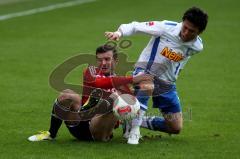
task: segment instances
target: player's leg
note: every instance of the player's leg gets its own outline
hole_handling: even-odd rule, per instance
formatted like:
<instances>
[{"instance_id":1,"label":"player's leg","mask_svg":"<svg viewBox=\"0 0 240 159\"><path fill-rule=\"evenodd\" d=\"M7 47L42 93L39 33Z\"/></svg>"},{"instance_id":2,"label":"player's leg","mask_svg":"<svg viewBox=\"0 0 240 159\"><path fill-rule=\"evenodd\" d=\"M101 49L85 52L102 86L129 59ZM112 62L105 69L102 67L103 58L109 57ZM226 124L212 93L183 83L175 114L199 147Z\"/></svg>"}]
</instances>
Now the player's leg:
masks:
<instances>
[{"instance_id":1,"label":"player's leg","mask_svg":"<svg viewBox=\"0 0 240 159\"><path fill-rule=\"evenodd\" d=\"M148 103L149 97L150 95L151 97L154 86L153 82L149 81L150 82L146 82L144 81L139 84L135 90L135 93L136 97L140 103L140 109L138 117L132 120L131 123L131 129L129 133L128 139L128 143L131 144L138 144L138 143L140 136L140 127L142 123L142 119L148 107ZM133 73L134 76L136 76L145 72L144 71L142 68L136 68ZM124 135L124 136L128 136L126 134L127 132L128 133L126 129L126 133Z\"/></svg>"},{"instance_id":2,"label":"player's leg","mask_svg":"<svg viewBox=\"0 0 240 159\"><path fill-rule=\"evenodd\" d=\"M112 110L113 102L117 96L113 92L113 94L108 93L105 95L109 94L107 99L101 99L103 93L101 89L94 89L91 93L90 97L86 105L82 108L80 110L81 121L79 121L76 125L72 125L68 124L67 127L72 135L78 139L80 140L89 141L99 140L100 141L105 141L109 140L112 133L113 127L115 126L116 120L115 116L113 116Z\"/></svg>"},{"instance_id":3,"label":"player's leg","mask_svg":"<svg viewBox=\"0 0 240 159\"><path fill-rule=\"evenodd\" d=\"M180 133L181 129L182 129L183 121L182 115L180 102L176 91L175 87L170 91L168 92L158 96L153 97L153 104L158 107L159 107L163 114L163 117L145 117L143 118L142 127L147 128L153 130L160 131L172 134L176 134Z\"/></svg>"},{"instance_id":4,"label":"player's leg","mask_svg":"<svg viewBox=\"0 0 240 159\"><path fill-rule=\"evenodd\" d=\"M72 135L78 139L78 140L85 141L108 141L111 139L113 130L116 124L117 120L113 114L112 112L104 115L97 114L99 115L97 115L89 121L80 121L78 124L78 125L73 126L67 125L67 127Z\"/></svg>"},{"instance_id":5,"label":"player's leg","mask_svg":"<svg viewBox=\"0 0 240 159\"><path fill-rule=\"evenodd\" d=\"M111 110L107 112L104 114L98 114L96 115L91 119L89 128L91 132L93 139L97 141L109 141L111 138L113 131L114 128L118 120L114 115L111 108ZM112 93L107 99L104 99L99 103L102 108L105 105L109 105L113 106L114 101L117 97L117 95L116 93Z\"/></svg>"},{"instance_id":6,"label":"player's leg","mask_svg":"<svg viewBox=\"0 0 240 159\"><path fill-rule=\"evenodd\" d=\"M138 144L139 139L141 135L140 134L140 127L142 123L142 118L143 120L144 115L148 108L148 101L150 96L152 92L153 87L153 83L151 82L141 82L139 85L139 90L137 90L136 96L138 100L140 103L140 107L139 114L136 118L131 121L131 129L129 133L128 142L130 144ZM127 135L125 134L124 134L125 136Z\"/></svg>"},{"instance_id":7,"label":"player's leg","mask_svg":"<svg viewBox=\"0 0 240 159\"><path fill-rule=\"evenodd\" d=\"M174 113L164 114L164 118L166 122L167 128L167 132L171 134L179 134L182 128L183 124L182 112L176 112L178 113Z\"/></svg>"},{"instance_id":8,"label":"player's leg","mask_svg":"<svg viewBox=\"0 0 240 159\"><path fill-rule=\"evenodd\" d=\"M88 120L86 121L78 121L80 122L76 125L66 125L70 133L77 139L83 141L93 141L93 138L91 132L89 128L90 124L90 121Z\"/></svg>"},{"instance_id":9,"label":"player's leg","mask_svg":"<svg viewBox=\"0 0 240 159\"><path fill-rule=\"evenodd\" d=\"M62 91L58 97L53 106L60 105L63 107L70 109L72 111L78 111L80 109L81 99L79 95L73 91L69 89L65 89L67 90ZM60 127L62 123L62 119L59 119L55 113L53 107L52 113L50 127L49 129L50 135L53 138L55 138ZM73 125L77 123L74 121L65 121L66 124Z\"/></svg>"},{"instance_id":10,"label":"player's leg","mask_svg":"<svg viewBox=\"0 0 240 159\"><path fill-rule=\"evenodd\" d=\"M60 105L64 107L69 108L74 111L77 110L79 110L81 100L80 99L79 95L74 92L74 91L67 89L60 93L60 94L53 104L53 107L50 122L50 126L49 131L43 131L38 134L31 136L27 139L30 141L34 141L49 140L55 138L59 129L60 128L62 123L62 119L59 119L55 113L54 111L54 107L57 105Z\"/></svg>"},{"instance_id":11,"label":"player's leg","mask_svg":"<svg viewBox=\"0 0 240 159\"><path fill-rule=\"evenodd\" d=\"M109 141L111 138L113 131L114 128L118 120L111 111L110 113L109 113L102 115L97 115L91 120L90 125L90 130L92 135L94 139L94 140L101 141Z\"/></svg>"},{"instance_id":12,"label":"player's leg","mask_svg":"<svg viewBox=\"0 0 240 159\"><path fill-rule=\"evenodd\" d=\"M143 121L141 126L148 129L158 131L165 132L171 134L179 134L182 128L183 123L182 114L181 112L177 112L179 113L174 113L164 114L163 117L155 117L157 116L149 117L145 117L144 116Z\"/></svg>"}]
</instances>

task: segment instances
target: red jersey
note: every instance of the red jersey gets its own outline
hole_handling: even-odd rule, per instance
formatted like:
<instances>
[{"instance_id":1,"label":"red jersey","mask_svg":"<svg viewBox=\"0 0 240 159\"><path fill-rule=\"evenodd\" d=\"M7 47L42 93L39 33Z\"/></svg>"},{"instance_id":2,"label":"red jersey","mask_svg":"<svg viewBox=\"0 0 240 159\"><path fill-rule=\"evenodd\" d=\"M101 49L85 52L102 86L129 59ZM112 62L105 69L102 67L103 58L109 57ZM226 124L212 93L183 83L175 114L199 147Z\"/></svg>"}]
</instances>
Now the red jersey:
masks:
<instances>
[{"instance_id":1,"label":"red jersey","mask_svg":"<svg viewBox=\"0 0 240 159\"><path fill-rule=\"evenodd\" d=\"M83 73L83 85L82 104L83 104L86 102L89 97L89 96L93 89L97 88L101 88L103 91L103 98L107 98L109 95L117 90L121 92L121 93L125 93L132 94L132 92L130 89L129 84L132 84L133 80L132 76L121 76L111 75L107 76L102 73L98 68L93 66L89 66Z\"/></svg>"}]
</instances>

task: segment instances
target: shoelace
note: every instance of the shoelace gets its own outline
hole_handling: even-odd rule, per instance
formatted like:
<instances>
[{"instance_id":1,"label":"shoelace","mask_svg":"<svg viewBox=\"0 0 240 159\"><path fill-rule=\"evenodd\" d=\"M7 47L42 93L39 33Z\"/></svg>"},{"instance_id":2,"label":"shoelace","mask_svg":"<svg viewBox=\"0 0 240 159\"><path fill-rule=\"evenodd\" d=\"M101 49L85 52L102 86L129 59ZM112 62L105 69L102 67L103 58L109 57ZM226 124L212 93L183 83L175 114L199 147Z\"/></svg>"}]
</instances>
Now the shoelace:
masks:
<instances>
[{"instance_id":1,"label":"shoelace","mask_svg":"<svg viewBox=\"0 0 240 159\"><path fill-rule=\"evenodd\" d=\"M129 138L136 139L140 139L141 137L141 135L139 134L131 134L130 132L129 137Z\"/></svg>"}]
</instances>

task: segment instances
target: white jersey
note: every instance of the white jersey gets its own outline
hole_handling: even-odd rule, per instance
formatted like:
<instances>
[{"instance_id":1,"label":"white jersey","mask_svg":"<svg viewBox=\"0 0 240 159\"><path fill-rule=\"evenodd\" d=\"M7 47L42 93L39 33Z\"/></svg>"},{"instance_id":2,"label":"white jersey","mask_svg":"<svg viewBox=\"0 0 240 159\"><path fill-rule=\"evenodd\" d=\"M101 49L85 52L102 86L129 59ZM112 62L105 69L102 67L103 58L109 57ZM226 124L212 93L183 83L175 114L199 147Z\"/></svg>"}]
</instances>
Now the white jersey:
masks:
<instances>
[{"instance_id":1,"label":"white jersey","mask_svg":"<svg viewBox=\"0 0 240 159\"><path fill-rule=\"evenodd\" d=\"M191 56L203 50L203 46L201 38L198 35L196 39L188 42L183 42L179 36L182 24L177 22L169 21L163 20L165 21L140 22L142 23L137 22L133 22L129 24L123 24L119 27L118 31L122 32L122 36L128 36L132 35L136 33L144 33L152 36L149 42L142 52L135 67L140 67L166 81L174 83L178 76L179 71L183 68Z\"/></svg>"}]
</instances>

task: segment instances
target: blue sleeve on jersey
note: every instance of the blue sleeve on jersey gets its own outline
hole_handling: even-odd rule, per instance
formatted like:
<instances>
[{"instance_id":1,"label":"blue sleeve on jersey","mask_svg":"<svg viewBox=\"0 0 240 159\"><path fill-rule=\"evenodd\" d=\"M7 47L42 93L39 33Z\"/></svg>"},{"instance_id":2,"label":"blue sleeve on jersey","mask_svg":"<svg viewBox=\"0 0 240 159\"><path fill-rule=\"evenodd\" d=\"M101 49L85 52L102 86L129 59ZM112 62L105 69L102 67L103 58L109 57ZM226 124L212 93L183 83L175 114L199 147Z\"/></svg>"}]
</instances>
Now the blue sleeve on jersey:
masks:
<instances>
[{"instance_id":1,"label":"blue sleeve on jersey","mask_svg":"<svg viewBox=\"0 0 240 159\"><path fill-rule=\"evenodd\" d=\"M167 25L176 26L178 24L174 22L166 22L163 24Z\"/></svg>"}]
</instances>

